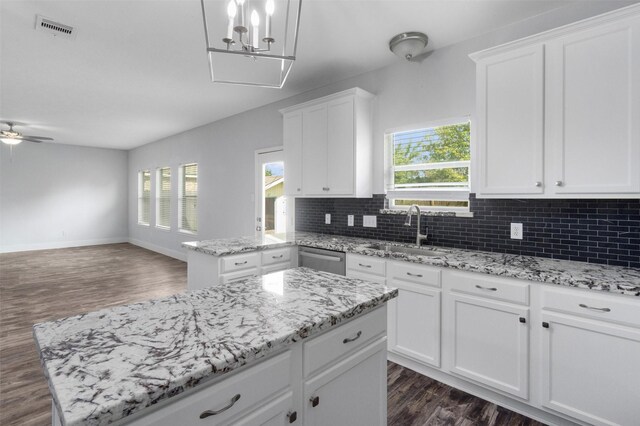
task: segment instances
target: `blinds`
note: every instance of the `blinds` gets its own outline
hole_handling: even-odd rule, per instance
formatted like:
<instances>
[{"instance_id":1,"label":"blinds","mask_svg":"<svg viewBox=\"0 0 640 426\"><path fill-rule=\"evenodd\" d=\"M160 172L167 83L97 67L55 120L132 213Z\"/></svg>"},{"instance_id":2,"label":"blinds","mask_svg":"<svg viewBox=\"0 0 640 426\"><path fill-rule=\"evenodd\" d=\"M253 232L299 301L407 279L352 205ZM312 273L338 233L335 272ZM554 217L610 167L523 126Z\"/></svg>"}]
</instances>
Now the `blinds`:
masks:
<instances>
[{"instance_id":1,"label":"blinds","mask_svg":"<svg viewBox=\"0 0 640 426\"><path fill-rule=\"evenodd\" d=\"M149 170L142 171L139 171L138 176L138 224L149 225L150 213L151 189L151 174Z\"/></svg>"},{"instance_id":2,"label":"blinds","mask_svg":"<svg viewBox=\"0 0 640 426\"><path fill-rule=\"evenodd\" d=\"M156 226L166 228L170 228L171 220L171 171L170 167L166 167L157 169L156 210Z\"/></svg>"},{"instance_id":3,"label":"blinds","mask_svg":"<svg viewBox=\"0 0 640 426\"><path fill-rule=\"evenodd\" d=\"M198 226L197 205L198 183L198 164L186 164L181 167L180 186L180 200L179 204L180 214L180 229L186 231L197 233Z\"/></svg>"}]
</instances>

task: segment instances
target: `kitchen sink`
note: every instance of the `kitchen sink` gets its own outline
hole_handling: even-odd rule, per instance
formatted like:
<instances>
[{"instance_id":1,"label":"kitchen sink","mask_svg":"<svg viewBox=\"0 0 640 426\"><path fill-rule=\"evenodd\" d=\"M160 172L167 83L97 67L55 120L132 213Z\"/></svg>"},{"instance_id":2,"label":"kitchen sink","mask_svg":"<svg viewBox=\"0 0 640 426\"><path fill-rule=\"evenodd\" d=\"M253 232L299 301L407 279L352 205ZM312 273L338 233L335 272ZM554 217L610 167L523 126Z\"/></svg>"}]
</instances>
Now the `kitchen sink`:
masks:
<instances>
[{"instance_id":1,"label":"kitchen sink","mask_svg":"<svg viewBox=\"0 0 640 426\"><path fill-rule=\"evenodd\" d=\"M371 244L366 246L366 248L385 251L389 252L409 254L411 255L432 256L436 256L445 254L443 252L431 249L414 247L399 246L390 244L381 244L377 243L375 244Z\"/></svg>"}]
</instances>

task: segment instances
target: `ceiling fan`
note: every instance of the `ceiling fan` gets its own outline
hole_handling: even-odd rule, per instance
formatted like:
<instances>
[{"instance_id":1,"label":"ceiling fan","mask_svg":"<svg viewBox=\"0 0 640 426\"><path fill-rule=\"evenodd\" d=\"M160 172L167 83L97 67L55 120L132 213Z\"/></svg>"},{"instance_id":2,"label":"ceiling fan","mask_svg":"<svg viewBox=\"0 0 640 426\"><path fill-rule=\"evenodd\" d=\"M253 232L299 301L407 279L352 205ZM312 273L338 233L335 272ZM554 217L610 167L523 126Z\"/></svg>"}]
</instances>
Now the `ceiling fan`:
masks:
<instances>
[{"instance_id":1,"label":"ceiling fan","mask_svg":"<svg viewBox=\"0 0 640 426\"><path fill-rule=\"evenodd\" d=\"M52 141L54 138L37 136L27 135L23 135L23 134L13 130L15 123L11 122L5 122L9 126L9 130L0 130L0 140L4 143L8 145L16 145L24 141L39 143L43 141Z\"/></svg>"}]
</instances>

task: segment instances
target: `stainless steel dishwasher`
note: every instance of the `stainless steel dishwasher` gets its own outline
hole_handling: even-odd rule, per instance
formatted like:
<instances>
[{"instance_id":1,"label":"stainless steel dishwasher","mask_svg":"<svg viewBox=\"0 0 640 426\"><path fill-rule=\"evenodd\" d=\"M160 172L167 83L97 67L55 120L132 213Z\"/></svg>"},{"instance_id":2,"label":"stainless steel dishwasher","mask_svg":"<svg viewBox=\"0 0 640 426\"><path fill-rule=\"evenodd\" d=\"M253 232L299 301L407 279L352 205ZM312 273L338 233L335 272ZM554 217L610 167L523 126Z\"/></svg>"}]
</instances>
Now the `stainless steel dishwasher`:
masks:
<instances>
[{"instance_id":1,"label":"stainless steel dishwasher","mask_svg":"<svg viewBox=\"0 0 640 426\"><path fill-rule=\"evenodd\" d=\"M299 246L298 251L298 266L308 267L316 270L328 272L340 275L346 275L346 256L344 252L315 248L303 246Z\"/></svg>"}]
</instances>

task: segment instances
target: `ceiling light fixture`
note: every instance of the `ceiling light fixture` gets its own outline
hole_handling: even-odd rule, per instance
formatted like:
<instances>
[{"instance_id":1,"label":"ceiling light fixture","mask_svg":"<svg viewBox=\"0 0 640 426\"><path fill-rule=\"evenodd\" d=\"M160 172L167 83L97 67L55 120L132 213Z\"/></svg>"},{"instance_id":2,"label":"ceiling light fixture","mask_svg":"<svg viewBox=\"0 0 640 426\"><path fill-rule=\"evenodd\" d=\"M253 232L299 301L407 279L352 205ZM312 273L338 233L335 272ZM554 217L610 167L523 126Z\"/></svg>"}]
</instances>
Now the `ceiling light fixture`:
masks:
<instances>
[{"instance_id":1,"label":"ceiling light fixture","mask_svg":"<svg viewBox=\"0 0 640 426\"><path fill-rule=\"evenodd\" d=\"M296 56L299 21L302 0L230 0L225 3L218 0L201 0L206 46L208 54L211 78L214 83L220 83L277 88L282 88L288 76Z\"/></svg>"},{"instance_id":2,"label":"ceiling light fixture","mask_svg":"<svg viewBox=\"0 0 640 426\"><path fill-rule=\"evenodd\" d=\"M424 33L418 32L406 32L394 36L389 42L389 47L392 52L398 56L409 61L410 61L416 56L423 52L428 43L428 37Z\"/></svg>"}]
</instances>

